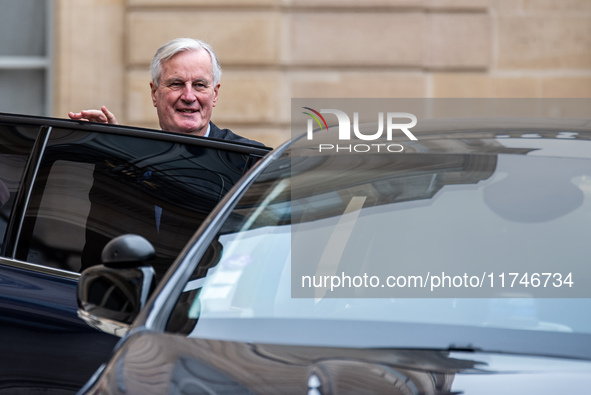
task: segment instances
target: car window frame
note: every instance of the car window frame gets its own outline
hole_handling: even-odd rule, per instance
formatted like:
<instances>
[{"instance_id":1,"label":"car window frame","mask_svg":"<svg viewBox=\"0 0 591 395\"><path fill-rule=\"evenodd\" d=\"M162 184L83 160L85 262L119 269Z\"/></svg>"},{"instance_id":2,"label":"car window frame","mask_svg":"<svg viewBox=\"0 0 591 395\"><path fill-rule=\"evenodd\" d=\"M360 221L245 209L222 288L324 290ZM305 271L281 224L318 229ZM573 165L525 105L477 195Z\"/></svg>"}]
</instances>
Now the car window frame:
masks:
<instances>
[{"instance_id":1,"label":"car window frame","mask_svg":"<svg viewBox=\"0 0 591 395\"><path fill-rule=\"evenodd\" d=\"M269 153L272 148L244 143L169 132L159 130L123 125L116 125L55 118L14 114L0 113L0 123L18 126L39 127L39 133L27 161L19 187L4 238L2 256L0 256L0 265L22 269L42 274L74 280L78 280L80 273L23 261L15 258L18 244L32 191L36 180L39 167L43 159L52 129L69 129L91 133L102 133L175 143L191 146L210 148L249 155L245 171L255 162Z\"/></svg>"}]
</instances>

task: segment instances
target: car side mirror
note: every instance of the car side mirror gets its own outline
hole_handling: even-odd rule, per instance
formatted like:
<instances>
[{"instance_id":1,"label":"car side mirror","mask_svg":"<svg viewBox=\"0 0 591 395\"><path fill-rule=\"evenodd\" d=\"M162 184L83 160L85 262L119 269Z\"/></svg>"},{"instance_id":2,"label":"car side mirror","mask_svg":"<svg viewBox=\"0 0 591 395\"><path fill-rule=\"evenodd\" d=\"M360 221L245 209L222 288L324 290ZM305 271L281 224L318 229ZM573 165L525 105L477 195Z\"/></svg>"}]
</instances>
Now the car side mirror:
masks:
<instances>
[{"instance_id":1,"label":"car side mirror","mask_svg":"<svg viewBox=\"0 0 591 395\"><path fill-rule=\"evenodd\" d=\"M146 303L149 296L155 285L154 277L155 273L154 269L145 263L155 256L154 247L146 239L138 235L128 234L114 238L104 248L101 256L103 264L90 267L82 272L79 280L77 294L79 310L78 315L89 325L104 332L121 337L127 333L132 323Z\"/></svg>"}]
</instances>

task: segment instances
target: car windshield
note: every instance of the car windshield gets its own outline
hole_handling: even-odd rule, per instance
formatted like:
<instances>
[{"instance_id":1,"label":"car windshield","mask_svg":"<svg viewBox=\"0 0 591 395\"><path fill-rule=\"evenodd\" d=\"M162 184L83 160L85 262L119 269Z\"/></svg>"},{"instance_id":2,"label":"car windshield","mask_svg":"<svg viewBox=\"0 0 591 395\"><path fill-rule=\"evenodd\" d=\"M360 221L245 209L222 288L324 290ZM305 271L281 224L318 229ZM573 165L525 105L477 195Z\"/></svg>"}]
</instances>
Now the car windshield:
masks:
<instances>
[{"instance_id":1,"label":"car windshield","mask_svg":"<svg viewBox=\"0 0 591 395\"><path fill-rule=\"evenodd\" d=\"M287 343L384 347L467 348L510 352L503 343L504 335L533 340L525 348L527 352L574 355L591 358L589 347L579 348L580 341L589 344L591 329L591 293L581 285L591 278L589 267L591 248L587 235L591 219L591 141L559 139L494 139L459 142L471 149L435 152L444 141L432 140L430 153L379 154L356 156L311 154L297 145L272 164L256 180L232 211L186 286L170 320L168 331L188 333L192 336ZM564 347L553 349L547 344L558 339ZM249 323L260 322L249 331ZM240 325L226 325L238 319ZM222 319L226 326L214 325Z\"/></svg>"}]
</instances>

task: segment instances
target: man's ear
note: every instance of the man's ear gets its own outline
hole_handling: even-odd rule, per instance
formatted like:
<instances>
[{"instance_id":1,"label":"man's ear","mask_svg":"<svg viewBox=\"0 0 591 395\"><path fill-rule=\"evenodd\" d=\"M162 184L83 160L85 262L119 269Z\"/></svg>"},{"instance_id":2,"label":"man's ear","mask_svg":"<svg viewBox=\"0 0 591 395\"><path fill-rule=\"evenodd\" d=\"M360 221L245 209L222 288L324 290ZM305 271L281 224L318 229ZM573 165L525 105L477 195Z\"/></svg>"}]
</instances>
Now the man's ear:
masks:
<instances>
[{"instance_id":1,"label":"man's ear","mask_svg":"<svg viewBox=\"0 0 591 395\"><path fill-rule=\"evenodd\" d=\"M214 94L212 102L212 106L214 107L216 106L218 97L219 89L221 85L219 82L214 88Z\"/></svg>"},{"instance_id":2,"label":"man's ear","mask_svg":"<svg viewBox=\"0 0 591 395\"><path fill-rule=\"evenodd\" d=\"M156 108L156 100L155 93L157 88L154 83L155 82L150 81L151 96L154 108L155 106Z\"/></svg>"}]
</instances>

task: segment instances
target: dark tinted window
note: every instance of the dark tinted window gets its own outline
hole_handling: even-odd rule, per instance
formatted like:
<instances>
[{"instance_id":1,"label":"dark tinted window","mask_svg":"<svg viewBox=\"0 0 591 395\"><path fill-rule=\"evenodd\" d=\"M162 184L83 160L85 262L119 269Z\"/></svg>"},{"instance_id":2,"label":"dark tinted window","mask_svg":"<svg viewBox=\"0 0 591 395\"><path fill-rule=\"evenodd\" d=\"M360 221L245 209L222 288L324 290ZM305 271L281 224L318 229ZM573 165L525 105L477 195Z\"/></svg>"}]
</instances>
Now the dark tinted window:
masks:
<instances>
[{"instance_id":1,"label":"dark tinted window","mask_svg":"<svg viewBox=\"0 0 591 395\"><path fill-rule=\"evenodd\" d=\"M4 240L7 226L14 204L18 189L19 189L26 164L39 130L39 127L24 127L0 124L0 247L4 247Z\"/></svg>"},{"instance_id":2,"label":"dark tinted window","mask_svg":"<svg viewBox=\"0 0 591 395\"><path fill-rule=\"evenodd\" d=\"M17 252L18 258L30 262L72 271L79 271L89 266L100 263L100 255L103 247L112 238L125 233L133 233L143 235L155 246L157 253L156 269L159 274L163 273L212 209L241 176L247 156L215 149L126 136L54 129L42 161L32 195Z\"/></svg>"}]
</instances>

